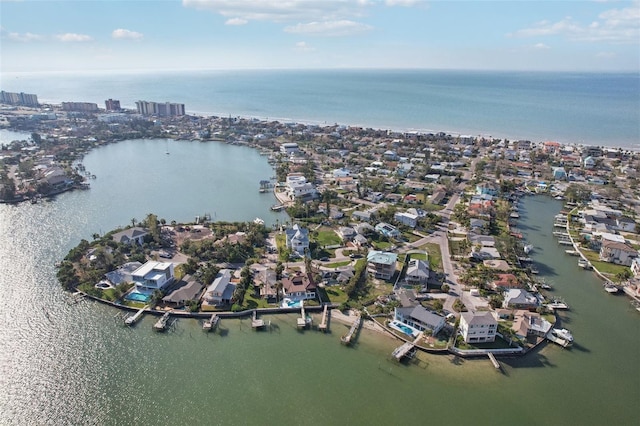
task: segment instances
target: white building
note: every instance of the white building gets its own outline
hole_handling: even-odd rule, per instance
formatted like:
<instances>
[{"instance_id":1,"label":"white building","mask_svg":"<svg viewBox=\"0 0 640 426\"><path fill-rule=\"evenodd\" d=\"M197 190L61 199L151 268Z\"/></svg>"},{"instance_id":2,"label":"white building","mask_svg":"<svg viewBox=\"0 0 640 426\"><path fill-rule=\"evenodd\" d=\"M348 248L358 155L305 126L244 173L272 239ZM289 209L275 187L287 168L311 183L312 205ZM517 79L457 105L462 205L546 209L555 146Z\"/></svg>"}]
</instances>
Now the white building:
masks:
<instances>
[{"instance_id":1,"label":"white building","mask_svg":"<svg viewBox=\"0 0 640 426\"><path fill-rule=\"evenodd\" d=\"M173 282L174 278L174 267L172 262L164 262L148 261L143 265L141 266L132 273L131 276L137 291L141 293L147 293L152 292L155 290L161 290Z\"/></svg>"},{"instance_id":2,"label":"white building","mask_svg":"<svg viewBox=\"0 0 640 426\"><path fill-rule=\"evenodd\" d=\"M396 212L394 215L394 219L398 222L411 228L415 228L417 224L418 220L418 215L409 213L407 212Z\"/></svg>"},{"instance_id":3,"label":"white building","mask_svg":"<svg viewBox=\"0 0 640 426\"><path fill-rule=\"evenodd\" d=\"M293 174L289 174L286 179L286 190L289 197L293 199L302 198L315 198L317 195L317 191L314 185L306 180L306 178L300 174L297 173Z\"/></svg>"},{"instance_id":4,"label":"white building","mask_svg":"<svg viewBox=\"0 0 640 426\"><path fill-rule=\"evenodd\" d=\"M287 142L289 143L284 143L280 145L280 152L285 155L290 156L299 153L299 148L297 143L291 142Z\"/></svg>"},{"instance_id":5,"label":"white building","mask_svg":"<svg viewBox=\"0 0 640 426\"><path fill-rule=\"evenodd\" d=\"M309 248L309 235L308 229L300 227L298 224L294 224L292 228L285 231L286 235L286 246L296 253L304 257Z\"/></svg>"},{"instance_id":6,"label":"white building","mask_svg":"<svg viewBox=\"0 0 640 426\"><path fill-rule=\"evenodd\" d=\"M232 275L231 274L231 270L227 269L223 269L219 271L214 280L208 287L203 297L203 306L206 305L214 306L224 304L230 304L232 296L235 289L235 285L230 283Z\"/></svg>"},{"instance_id":7,"label":"white building","mask_svg":"<svg viewBox=\"0 0 640 426\"><path fill-rule=\"evenodd\" d=\"M463 312L461 315L459 327L460 332L464 339L465 343L493 342L495 339L497 331L497 321L491 312Z\"/></svg>"}]
</instances>

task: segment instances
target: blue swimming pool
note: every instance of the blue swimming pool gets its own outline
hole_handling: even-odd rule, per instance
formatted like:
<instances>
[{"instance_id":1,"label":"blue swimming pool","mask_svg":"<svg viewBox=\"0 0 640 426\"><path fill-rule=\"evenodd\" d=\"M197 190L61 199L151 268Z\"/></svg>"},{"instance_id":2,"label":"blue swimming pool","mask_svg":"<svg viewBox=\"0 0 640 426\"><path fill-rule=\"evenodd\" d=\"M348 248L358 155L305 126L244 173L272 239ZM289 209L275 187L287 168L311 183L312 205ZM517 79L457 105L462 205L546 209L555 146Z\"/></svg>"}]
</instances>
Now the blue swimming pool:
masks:
<instances>
[{"instance_id":1,"label":"blue swimming pool","mask_svg":"<svg viewBox=\"0 0 640 426\"><path fill-rule=\"evenodd\" d=\"M417 331L414 329L404 324L397 321L392 321L389 325L393 328L406 334L413 337L416 335Z\"/></svg>"},{"instance_id":2,"label":"blue swimming pool","mask_svg":"<svg viewBox=\"0 0 640 426\"><path fill-rule=\"evenodd\" d=\"M301 301L296 301L289 299L284 299L282 303L282 307L285 308L300 308L301 306Z\"/></svg>"},{"instance_id":3,"label":"blue swimming pool","mask_svg":"<svg viewBox=\"0 0 640 426\"><path fill-rule=\"evenodd\" d=\"M147 295L134 291L130 292L125 298L127 300L146 303L150 300L151 296L152 295Z\"/></svg>"}]
</instances>

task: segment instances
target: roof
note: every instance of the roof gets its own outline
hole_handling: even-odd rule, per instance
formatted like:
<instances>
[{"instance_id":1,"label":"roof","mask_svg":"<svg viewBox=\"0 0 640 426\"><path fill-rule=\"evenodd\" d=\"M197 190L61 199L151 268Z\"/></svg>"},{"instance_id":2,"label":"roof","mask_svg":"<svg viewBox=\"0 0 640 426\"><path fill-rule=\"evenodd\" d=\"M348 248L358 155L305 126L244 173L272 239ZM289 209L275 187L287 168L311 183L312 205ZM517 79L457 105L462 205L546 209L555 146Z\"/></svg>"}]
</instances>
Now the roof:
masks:
<instances>
[{"instance_id":1,"label":"roof","mask_svg":"<svg viewBox=\"0 0 640 426\"><path fill-rule=\"evenodd\" d=\"M409 317L433 328L440 326L444 321L444 317L441 316L425 308L421 305L417 305L413 307L401 308L396 308L401 315L405 317Z\"/></svg>"},{"instance_id":2,"label":"roof","mask_svg":"<svg viewBox=\"0 0 640 426\"><path fill-rule=\"evenodd\" d=\"M615 249L631 253L638 253L637 250L636 250L624 243L622 243L614 241L607 240L603 240L602 242L602 246L607 248L610 249Z\"/></svg>"},{"instance_id":3,"label":"roof","mask_svg":"<svg viewBox=\"0 0 640 426\"><path fill-rule=\"evenodd\" d=\"M298 273L292 277L284 278L282 279L283 289L288 293L303 292L316 289L316 285L311 276L311 274L306 274Z\"/></svg>"},{"instance_id":4,"label":"roof","mask_svg":"<svg viewBox=\"0 0 640 426\"><path fill-rule=\"evenodd\" d=\"M486 311L484 312L464 312L460 315L469 326L482 325L497 325L497 321L491 312Z\"/></svg>"},{"instance_id":5,"label":"roof","mask_svg":"<svg viewBox=\"0 0 640 426\"><path fill-rule=\"evenodd\" d=\"M117 242L127 242L133 239L135 239L146 236L147 232L144 228L138 227L132 227L116 233L112 234L112 239Z\"/></svg>"},{"instance_id":6,"label":"roof","mask_svg":"<svg viewBox=\"0 0 640 426\"><path fill-rule=\"evenodd\" d=\"M367 262L372 263L388 265L392 265L396 263L397 259L397 254L389 252L385 252L373 250L370 250L367 256Z\"/></svg>"},{"instance_id":7,"label":"roof","mask_svg":"<svg viewBox=\"0 0 640 426\"><path fill-rule=\"evenodd\" d=\"M207 288L207 293L213 296L222 297L223 294L231 279L231 270L227 269L223 269L219 271L211 285Z\"/></svg>"},{"instance_id":8,"label":"roof","mask_svg":"<svg viewBox=\"0 0 640 426\"><path fill-rule=\"evenodd\" d=\"M164 272L153 272L156 271L165 271L171 267L173 263L167 262L148 261L143 265L139 267L139 268L132 272L132 276L143 277L147 277L151 273L155 277L158 275L164 275Z\"/></svg>"},{"instance_id":9,"label":"roof","mask_svg":"<svg viewBox=\"0 0 640 426\"><path fill-rule=\"evenodd\" d=\"M164 302L177 303L183 302L189 300L195 300L203 288L203 284L199 282L194 279L189 275L185 275L179 282L174 290L162 299Z\"/></svg>"},{"instance_id":10,"label":"roof","mask_svg":"<svg viewBox=\"0 0 640 426\"><path fill-rule=\"evenodd\" d=\"M409 263L406 273L406 275L417 277L421 276L427 278L429 277L429 273L430 271L428 263L424 261L417 259L412 259Z\"/></svg>"}]
</instances>

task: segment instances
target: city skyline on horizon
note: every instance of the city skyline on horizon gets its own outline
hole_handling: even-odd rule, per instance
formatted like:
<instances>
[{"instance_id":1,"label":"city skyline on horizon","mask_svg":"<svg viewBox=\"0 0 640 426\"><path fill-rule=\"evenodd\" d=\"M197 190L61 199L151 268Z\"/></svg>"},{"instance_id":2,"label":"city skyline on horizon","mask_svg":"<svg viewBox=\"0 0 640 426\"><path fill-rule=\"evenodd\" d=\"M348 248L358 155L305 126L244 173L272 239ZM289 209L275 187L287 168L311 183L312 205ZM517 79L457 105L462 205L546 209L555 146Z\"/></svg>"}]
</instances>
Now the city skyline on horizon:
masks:
<instances>
[{"instance_id":1,"label":"city skyline on horizon","mask_svg":"<svg viewBox=\"0 0 640 426\"><path fill-rule=\"evenodd\" d=\"M187 70L368 68L377 69L439 69L472 70L640 72L640 1L485 1L357 0L293 0L285 2L274 0L205 0L113 2L101 1L0 1L0 50L2 58L0 69L3 73L30 72Z\"/></svg>"}]
</instances>

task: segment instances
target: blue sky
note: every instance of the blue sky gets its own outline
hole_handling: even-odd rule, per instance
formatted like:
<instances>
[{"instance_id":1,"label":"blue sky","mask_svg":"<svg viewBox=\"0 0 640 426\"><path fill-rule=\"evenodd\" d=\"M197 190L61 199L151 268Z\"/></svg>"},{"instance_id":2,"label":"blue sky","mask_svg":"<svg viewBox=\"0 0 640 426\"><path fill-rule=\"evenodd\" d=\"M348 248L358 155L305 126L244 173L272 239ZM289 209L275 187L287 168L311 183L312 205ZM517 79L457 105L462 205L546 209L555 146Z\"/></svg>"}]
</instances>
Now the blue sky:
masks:
<instances>
[{"instance_id":1,"label":"blue sky","mask_svg":"<svg viewBox=\"0 0 640 426\"><path fill-rule=\"evenodd\" d=\"M48 0L0 0L0 72L29 71L275 68L407 68L592 71L640 71L640 1L499 1L337 0L181 0L149 1L89 0L64 1Z\"/></svg>"}]
</instances>

